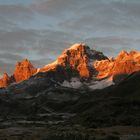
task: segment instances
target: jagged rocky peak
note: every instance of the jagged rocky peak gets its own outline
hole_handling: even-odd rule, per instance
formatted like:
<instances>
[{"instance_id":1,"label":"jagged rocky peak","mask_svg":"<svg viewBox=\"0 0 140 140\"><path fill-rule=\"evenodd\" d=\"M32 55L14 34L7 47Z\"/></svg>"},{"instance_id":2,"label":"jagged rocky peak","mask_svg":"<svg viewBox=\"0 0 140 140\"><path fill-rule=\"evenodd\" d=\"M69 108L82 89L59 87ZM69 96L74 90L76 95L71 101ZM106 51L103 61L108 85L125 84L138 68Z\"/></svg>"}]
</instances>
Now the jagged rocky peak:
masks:
<instances>
[{"instance_id":1,"label":"jagged rocky peak","mask_svg":"<svg viewBox=\"0 0 140 140\"><path fill-rule=\"evenodd\" d=\"M127 51L123 50L122 50L118 55L116 59L122 59L128 56L129 55Z\"/></svg>"},{"instance_id":2,"label":"jagged rocky peak","mask_svg":"<svg viewBox=\"0 0 140 140\"><path fill-rule=\"evenodd\" d=\"M129 74L133 72L138 71L140 70L140 52L133 51L127 52L122 50L116 58L108 58L101 52L94 50L90 49L86 44L80 43L79 44L75 44L70 47L69 48L64 50L60 56L54 62L47 65L41 68L36 69L31 63L29 60L25 59L20 62L17 63L15 69L14 73L9 79L9 76L5 74L1 80L0 81L0 87L5 87L10 84L14 82L21 82L21 81L29 79L31 76L36 75L40 72L44 72L48 77L50 79L55 79L56 82L63 83L64 81L71 82L76 81L83 82L87 79L94 82L103 79L108 80L104 78L112 77L110 78L116 77L116 75Z\"/></svg>"},{"instance_id":3,"label":"jagged rocky peak","mask_svg":"<svg viewBox=\"0 0 140 140\"><path fill-rule=\"evenodd\" d=\"M91 73L89 69L88 64L90 58L89 58L91 54L89 53L91 53L89 47L84 44L76 44L74 45L68 49L65 50L58 58L58 63L63 66L65 67L69 67L73 70L77 70L79 73L81 77L89 77Z\"/></svg>"},{"instance_id":4,"label":"jagged rocky peak","mask_svg":"<svg viewBox=\"0 0 140 140\"><path fill-rule=\"evenodd\" d=\"M8 86L10 82L10 78L7 73L4 73L1 79L0 80L0 88L5 87L7 87Z\"/></svg>"},{"instance_id":5,"label":"jagged rocky peak","mask_svg":"<svg viewBox=\"0 0 140 140\"><path fill-rule=\"evenodd\" d=\"M100 61L96 61L94 64L95 69L99 72L97 78L101 79L102 78L109 77L113 77L117 75L128 74L130 74L136 71L139 71L140 69L140 52L132 51L128 52L124 51L121 51L118 56L114 59L104 60Z\"/></svg>"},{"instance_id":6,"label":"jagged rocky peak","mask_svg":"<svg viewBox=\"0 0 140 140\"><path fill-rule=\"evenodd\" d=\"M107 59L107 57L103 55L103 53L93 50L90 49L86 44L80 43L79 44L75 44L73 45L69 48L64 50L61 55L60 55L56 61L51 64L47 65L39 70L44 72L50 70L54 70L58 65L63 67L67 69L71 69L71 71L77 71L81 77L88 78L92 75L92 71L93 67L92 65L95 60L98 60Z\"/></svg>"},{"instance_id":7,"label":"jagged rocky peak","mask_svg":"<svg viewBox=\"0 0 140 140\"><path fill-rule=\"evenodd\" d=\"M58 62L61 63L65 62L66 64L67 62L70 63L72 65L75 65L75 63L73 64L73 61L76 60L76 61L79 60L83 62L87 63L91 60L90 59L100 60L108 58L106 57L102 54L102 53L95 50L90 49L86 44L82 44L82 43L80 44L75 44L73 45L69 48L65 50L64 51L60 56L58 59ZM68 62L69 61L71 62Z\"/></svg>"},{"instance_id":8,"label":"jagged rocky peak","mask_svg":"<svg viewBox=\"0 0 140 140\"><path fill-rule=\"evenodd\" d=\"M19 82L25 80L29 78L38 71L37 70L34 66L33 66L29 60L25 59L20 62L17 62L14 72L13 76L16 82Z\"/></svg>"}]
</instances>

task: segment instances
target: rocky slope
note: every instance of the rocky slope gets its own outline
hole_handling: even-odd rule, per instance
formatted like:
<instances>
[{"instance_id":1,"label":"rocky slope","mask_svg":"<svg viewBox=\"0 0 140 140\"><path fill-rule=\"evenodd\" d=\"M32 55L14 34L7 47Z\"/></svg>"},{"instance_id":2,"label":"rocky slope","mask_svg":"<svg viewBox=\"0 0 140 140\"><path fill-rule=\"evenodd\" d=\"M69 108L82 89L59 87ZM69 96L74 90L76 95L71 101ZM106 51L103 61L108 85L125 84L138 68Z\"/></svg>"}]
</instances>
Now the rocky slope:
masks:
<instances>
[{"instance_id":1,"label":"rocky slope","mask_svg":"<svg viewBox=\"0 0 140 140\"><path fill-rule=\"evenodd\" d=\"M9 88L9 93L4 94L0 94L0 112L2 112L0 115L0 138L3 139L13 140L20 139L26 140L27 139L36 139L40 140L44 139L51 140L53 139L58 140L68 140L66 139L75 140L120 140L120 136L122 140L135 140L140 138L140 95L140 72L137 72L130 75L124 80L120 83L104 89L91 91L87 90L66 88L59 86L53 86L53 88L49 88L57 83L52 79L50 80L43 78L51 75L46 75L48 73L40 73L37 78L35 74L32 78L32 82L22 82ZM35 80L39 81L38 86L34 85ZM40 82L40 76L42 80ZM54 73L49 73L52 75ZM20 87L21 85L22 89Z\"/></svg>"}]
</instances>

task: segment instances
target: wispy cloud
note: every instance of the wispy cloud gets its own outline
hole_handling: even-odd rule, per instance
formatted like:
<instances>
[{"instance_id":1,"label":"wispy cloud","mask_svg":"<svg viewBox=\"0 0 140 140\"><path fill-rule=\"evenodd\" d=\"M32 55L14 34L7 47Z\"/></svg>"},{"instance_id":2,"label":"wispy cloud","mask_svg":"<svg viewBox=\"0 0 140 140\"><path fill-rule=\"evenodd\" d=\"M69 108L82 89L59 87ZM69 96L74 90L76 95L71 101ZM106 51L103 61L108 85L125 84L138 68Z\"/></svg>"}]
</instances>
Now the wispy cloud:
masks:
<instances>
[{"instance_id":1,"label":"wispy cloud","mask_svg":"<svg viewBox=\"0 0 140 140\"><path fill-rule=\"evenodd\" d=\"M12 68L14 67L14 62L18 61L23 58L27 58L31 59L34 64L39 67L48 63L56 59L57 56L60 55L62 50L72 44L78 42L86 42L92 48L102 51L108 55L116 55L122 48L127 50L134 49L140 51L140 28L140 1L138 0L71 0L11 0L1 0L0 3L0 60L0 73L6 70L10 73Z\"/></svg>"}]
</instances>

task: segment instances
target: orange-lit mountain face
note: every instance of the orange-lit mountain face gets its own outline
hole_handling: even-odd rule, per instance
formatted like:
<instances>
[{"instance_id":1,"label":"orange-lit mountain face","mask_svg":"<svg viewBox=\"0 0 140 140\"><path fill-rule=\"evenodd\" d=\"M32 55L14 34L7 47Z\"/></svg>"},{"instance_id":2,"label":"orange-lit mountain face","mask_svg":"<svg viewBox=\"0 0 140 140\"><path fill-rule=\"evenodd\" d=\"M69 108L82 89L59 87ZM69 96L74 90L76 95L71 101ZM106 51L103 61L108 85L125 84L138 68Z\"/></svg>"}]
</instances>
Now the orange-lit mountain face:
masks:
<instances>
[{"instance_id":1,"label":"orange-lit mountain face","mask_svg":"<svg viewBox=\"0 0 140 140\"><path fill-rule=\"evenodd\" d=\"M22 62L17 62L13 76L16 82L20 82L29 78L37 72L37 69L33 66L29 60L25 59L25 60L20 61Z\"/></svg>"},{"instance_id":2,"label":"orange-lit mountain face","mask_svg":"<svg viewBox=\"0 0 140 140\"><path fill-rule=\"evenodd\" d=\"M112 77L112 78L117 75L126 74L130 74L132 73L140 70L140 53L135 51L131 51L128 53L125 51L121 51L119 55L114 59L108 59L100 61L96 61L94 64L95 69L99 72L97 76L98 79L101 79L107 77Z\"/></svg>"},{"instance_id":3,"label":"orange-lit mountain face","mask_svg":"<svg viewBox=\"0 0 140 140\"><path fill-rule=\"evenodd\" d=\"M0 88L5 87L7 87L10 83L10 78L7 73L4 73L2 78L0 80Z\"/></svg>"},{"instance_id":4,"label":"orange-lit mountain face","mask_svg":"<svg viewBox=\"0 0 140 140\"><path fill-rule=\"evenodd\" d=\"M112 58L110 59L103 55L104 54L95 50L91 50L87 45L83 44L74 44L74 45L67 49L60 55L56 61L41 68L36 68L32 65L30 61L26 59L22 61L17 63L15 69L14 74L10 77L5 73L1 79L0 80L0 87L6 87L10 84L13 83L17 83L28 79L32 76L37 74L38 73L42 72L46 73L53 72L53 76L55 76L55 79L61 80L61 82L65 82L63 81L66 80L70 81L73 77L78 77L76 78L82 79L99 80L107 78L112 78L117 75L126 74L130 74L133 72L140 70L140 53L135 51L131 51L130 53L125 52L127 51L123 51L114 59Z\"/></svg>"},{"instance_id":5,"label":"orange-lit mountain face","mask_svg":"<svg viewBox=\"0 0 140 140\"><path fill-rule=\"evenodd\" d=\"M29 79L29 78L37 72L37 69L35 68L34 67L29 60L25 59L25 60L20 61L22 62L17 62L14 72L14 73L10 78L7 73L4 73L2 78L0 80L0 88L5 87L6 87L10 84L15 82L17 83L22 81L25 80Z\"/></svg>"},{"instance_id":6,"label":"orange-lit mountain face","mask_svg":"<svg viewBox=\"0 0 140 140\"><path fill-rule=\"evenodd\" d=\"M93 74L93 69L92 65L95 60L103 60L108 58L105 56L100 52L93 50L90 49L87 45L83 44L76 44L65 50L64 51L58 58L56 61L51 64L47 65L44 67L39 69L38 71L41 72L46 72L50 70L55 70L57 66L60 66L66 70L68 70L68 69L72 72L78 73L80 77L84 78L88 78L92 76Z\"/></svg>"}]
</instances>

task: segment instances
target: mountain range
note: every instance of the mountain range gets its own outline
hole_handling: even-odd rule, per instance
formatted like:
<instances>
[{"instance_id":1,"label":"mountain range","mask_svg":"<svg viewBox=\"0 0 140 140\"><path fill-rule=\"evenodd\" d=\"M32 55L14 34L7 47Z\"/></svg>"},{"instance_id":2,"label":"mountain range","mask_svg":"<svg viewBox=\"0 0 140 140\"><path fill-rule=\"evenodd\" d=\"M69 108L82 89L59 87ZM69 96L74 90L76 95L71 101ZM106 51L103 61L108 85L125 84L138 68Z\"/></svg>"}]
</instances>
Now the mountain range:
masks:
<instances>
[{"instance_id":1,"label":"mountain range","mask_svg":"<svg viewBox=\"0 0 140 140\"><path fill-rule=\"evenodd\" d=\"M132 51L128 52L124 51L124 50L120 52L116 58L109 58L106 56L101 52L94 50L90 49L86 44L80 44L75 44L73 45L69 48L64 50L60 56L52 63L46 65L40 68L35 68L28 59L25 59L20 62L17 62L16 66L15 67L14 73L10 76L9 77L7 73L4 73L2 78L0 80L0 86L1 88L6 87L12 84L19 83L41 73L54 73L54 77L52 78L56 79L56 82L62 86L75 88L79 88L85 86L88 88L94 89L103 88L108 86L119 82L123 79L128 75L132 73L140 70L140 52Z\"/></svg>"},{"instance_id":2,"label":"mountain range","mask_svg":"<svg viewBox=\"0 0 140 140\"><path fill-rule=\"evenodd\" d=\"M122 50L115 58L106 57L103 53L90 48L85 44L82 43L73 45L69 48L64 50L60 56L52 63L39 68L35 68L28 59L17 62L13 75L9 76L5 72L0 81L0 139L15 140L21 139L26 140L36 139L39 140L140 140L140 62L140 52L134 51L127 52Z\"/></svg>"}]
</instances>

